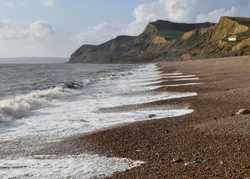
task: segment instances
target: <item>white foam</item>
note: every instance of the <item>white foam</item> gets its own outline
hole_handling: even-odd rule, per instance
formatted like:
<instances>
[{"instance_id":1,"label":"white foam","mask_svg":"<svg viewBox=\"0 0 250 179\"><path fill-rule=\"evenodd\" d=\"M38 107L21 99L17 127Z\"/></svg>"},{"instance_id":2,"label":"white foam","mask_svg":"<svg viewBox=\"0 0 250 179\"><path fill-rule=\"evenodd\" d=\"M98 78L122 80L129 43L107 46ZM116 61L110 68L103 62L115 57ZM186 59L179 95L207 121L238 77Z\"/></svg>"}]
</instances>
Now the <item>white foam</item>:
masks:
<instances>
[{"instance_id":1,"label":"white foam","mask_svg":"<svg viewBox=\"0 0 250 179\"><path fill-rule=\"evenodd\" d=\"M6 121L26 116L30 111L37 109L43 106L45 106L51 101L62 97L66 94L63 88L59 87L54 88L45 90L40 90L34 91L26 95L21 95L13 97L9 99L1 100L0 103L0 121Z\"/></svg>"},{"instance_id":2,"label":"white foam","mask_svg":"<svg viewBox=\"0 0 250 179\"><path fill-rule=\"evenodd\" d=\"M138 104L149 103L162 100L177 99L181 98L188 97L196 96L198 94L194 92L185 92L181 93L177 92L150 92L152 93L147 93L135 96L123 96L122 98L118 96L116 96L109 98L109 101L103 103L101 107L112 107L126 105L134 105Z\"/></svg>"},{"instance_id":3,"label":"white foam","mask_svg":"<svg viewBox=\"0 0 250 179\"><path fill-rule=\"evenodd\" d=\"M4 159L0 160L0 178L5 179L14 178L21 179L36 178L43 179L47 179L76 178L87 178L106 177L110 176L116 172L122 172L139 166L144 163L141 161L133 161L128 159L122 158L111 158L95 155L82 154L84 155L72 156L64 156L60 157L56 156L36 156L27 158L11 159Z\"/></svg>"},{"instance_id":4,"label":"white foam","mask_svg":"<svg viewBox=\"0 0 250 179\"><path fill-rule=\"evenodd\" d=\"M195 78L186 78L172 79L168 81L196 81L201 79L197 77Z\"/></svg>"},{"instance_id":5,"label":"white foam","mask_svg":"<svg viewBox=\"0 0 250 179\"><path fill-rule=\"evenodd\" d=\"M182 78L192 78L197 76L194 75L170 75L172 76L166 75L162 75L165 77L163 78L169 79Z\"/></svg>"},{"instance_id":6,"label":"white foam","mask_svg":"<svg viewBox=\"0 0 250 179\"><path fill-rule=\"evenodd\" d=\"M5 141L23 137L40 136L53 140L81 133L91 132L116 125L138 121L147 120L150 114L156 114L157 117L149 119L155 119L178 116L191 113L193 110L183 107L184 108L174 110L153 108L142 111L134 110L118 113L106 113L98 112L99 109L116 107L126 105L135 105L143 103L148 103L163 100L174 99L193 96L197 96L197 93L189 92L184 93L170 92L148 92L152 89L157 87L153 86L146 86L137 82L133 83L133 80L137 80L139 76L143 81L143 77L148 76L155 76L159 75L154 65L148 65L139 68L134 72L132 71L127 75L111 80L104 80L92 86L92 94L80 95L76 99L69 101L63 101L53 100L53 99L58 98L57 94L65 95L62 89L53 89L56 90L55 94L51 91L39 91L38 95L30 95L20 98L20 100L15 100L15 103L25 101L31 101L35 100L47 102L52 99L54 105L36 109L30 116L25 116L20 120L16 121L15 125L8 127L4 132L0 133L0 139ZM24 114L32 109L28 107L28 110L23 112ZM22 113L19 111L15 112L15 109L13 113ZM30 106L34 106L33 103L29 103Z\"/></svg>"},{"instance_id":7,"label":"white foam","mask_svg":"<svg viewBox=\"0 0 250 179\"><path fill-rule=\"evenodd\" d=\"M156 87L156 89L163 87L174 87L187 86L199 85L203 83L181 83L183 84L179 84L165 85Z\"/></svg>"},{"instance_id":8,"label":"white foam","mask_svg":"<svg viewBox=\"0 0 250 179\"><path fill-rule=\"evenodd\" d=\"M189 79L196 78L194 79L198 78L194 75L180 75L176 76L162 75L158 75L155 77L151 78L135 79L131 80L131 82L138 83L148 83L155 82L157 80L163 81L175 79Z\"/></svg>"},{"instance_id":9,"label":"white foam","mask_svg":"<svg viewBox=\"0 0 250 179\"><path fill-rule=\"evenodd\" d=\"M137 121L148 120L148 115L153 114L158 115L155 119L167 117L173 117L187 114L193 111L193 110L186 108L173 110L165 109L153 109L140 111L134 110L126 112L114 113L108 113L98 112L98 109L115 107L125 105L133 105L143 103L169 99L186 97L196 95L196 93L157 93L149 95L144 95L136 97L131 96L117 97L105 98L97 100L95 99L87 99L63 103L57 103L56 107L44 108L37 110L35 115L22 119L19 124L14 130L10 129L4 133L0 133L0 140L8 140L21 137L37 135L42 136L50 136L50 138L56 138L65 137L81 133L93 132L107 127L111 127L118 124L129 123Z\"/></svg>"},{"instance_id":10,"label":"white foam","mask_svg":"<svg viewBox=\"0 0 250 179\"><path fill-rule=\"evenodd\" d=\"M183 75L183 73L175 72L173 73L161 73L161 75L170 76L176 76Z\"/></svg>"}]
</instances>

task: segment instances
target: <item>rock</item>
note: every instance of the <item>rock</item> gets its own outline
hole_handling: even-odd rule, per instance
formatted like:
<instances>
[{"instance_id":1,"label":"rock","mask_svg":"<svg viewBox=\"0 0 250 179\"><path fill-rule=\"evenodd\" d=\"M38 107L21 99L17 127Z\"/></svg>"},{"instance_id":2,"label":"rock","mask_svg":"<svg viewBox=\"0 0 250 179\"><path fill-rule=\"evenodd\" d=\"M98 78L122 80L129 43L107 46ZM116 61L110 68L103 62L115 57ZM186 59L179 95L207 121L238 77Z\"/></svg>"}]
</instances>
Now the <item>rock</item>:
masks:
<instances>
[{"instance_id":1,"label":"rock","mask_svg":"<svg viewBox=\"0 0 250 179\"><path fill-rule=\"evenodd\" d=\"M193 165L195 163L193 162L185 162L184 165L186 167L190 165Z\"/></svg>"},{"instance_id":2,"label":"rock","mask_svg":"<svg viewBox=\"0 0 250 179\"><path fill-rule=\"evenodd\" d=\"M246 166L243 168L249 170L250 168L249 164L248 166Z\"/></svg>"},{"instance_id":3,"label":"rock","mask_svg":"<svg viewBox=\"0 0 250 179\"><path fill-rule=\"evenodd\" d=\"M184 165L185 166L193 165L198 164L202 164L208 162L205 160L194 160L196 161L189 162L185 162Z\"/></svg>"},{"instance_id":4,"label":"rock","mask_svg":"<svg viewBox=\"0 0 250 179\"><path fill-rule=\"evenodd\" d=\"M144 150L139 149L137 150L135 151L137 152L142 152Z\"/></svg>"},{"instance_id":5,"label":"rock","mask_svg":"<svg viewBox=\"0 0 250 179\"><path fill-rule=\"evenodd\" d=\"M221 160L219 160L219 164L222 165L225 163Z\"/></svg>"},{"instance_id":6,"label":"rock","mask_svg":"<svg viewBox=\"0 0 250 179\"><path fill-rule=\"evenodd\" d=\"M82 121L80 122L88 123L89 121L83 119L79 121Z\"/></svg>"},{"instance_id":7,"label":"rock","mask_svg":"<svg viewBox=\"0 0 250 179\"><path fill-rule=\"evenodd\" d=\"M147 117L151 118L155 118L157 115L155 114L151 114Z\"/></svg>"},{"instance_id":8,"label":"rock","mask_svg":"<svg viewBox=\"0 0 250 179\"><path fill-rule=\"evenodd\" d=\"M241 109L235 113L237 114L235 115L245 115L250 114L250 110L246 109Z\"/></svg>"},{"instance_id":9,"label":"rock","mask_svg":"<svg viewBox=\"0 0 250 179\"><path fill-rule=\"evenodd\" d=\"M187 166L195 164L195 162L186 162L185 161L184 166Z\"/></svg>"},{"instance_id":10,"label":"rock","mask_svg":"<svg viewBox=\"0 0 250 179\"><path fill-rule=\"evenodd\" d=\"M186 53L182 55L181 58L183 60L191 60L192 59L192 55L188 53Z\"/></svg>"},{"instance_id":11,"label":"rock","mask_svg":"<svg viewBox=\"0 0 250 179\"><path fill-rule=\"evenodd\" d=\"M64 83L64 88L73 89L79 89L83 88L83 84L80 82L72 81L74 82L68 82Z\"/></svg>"},{"instance_id":12,"label":"rock","mask_svg":"<svg viewBox=\"0 0 250 179\"><path fill-rule=\"evenodd\" d=\"M179 158L173 158L172 161L172 163L180 163L184 161L183 159Z\"/></svg>"}]
</instances>

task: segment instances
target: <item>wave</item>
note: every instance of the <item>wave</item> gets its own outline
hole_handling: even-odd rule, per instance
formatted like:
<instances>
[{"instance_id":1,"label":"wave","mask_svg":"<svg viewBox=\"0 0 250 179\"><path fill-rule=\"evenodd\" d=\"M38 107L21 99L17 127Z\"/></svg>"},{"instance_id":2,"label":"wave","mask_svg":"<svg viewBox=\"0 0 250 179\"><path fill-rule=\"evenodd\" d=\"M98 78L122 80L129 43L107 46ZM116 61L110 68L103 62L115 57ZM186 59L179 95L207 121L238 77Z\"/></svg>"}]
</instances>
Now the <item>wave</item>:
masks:
<instances>
[{"instance_id":1,"label":"wave","mask_svg":"<svg viewBox=\"0 0 250 179\"><path fill-rule=\"evenodd\" d=\"M85 84L81 82L71 81L73 82L67 82L55 87L47 89L41 90L36 90L32 91L28 94L24 95L20 95L8 98L0 101L0 122L6 122L15 119L19 119L27 116L31 111L36 110L40 108L48 106L52 102L55 100L65 98L65 97L70 95L71 94L75 94L76 90L79 89L83 88L86 84Z\"/></svg>"}]
</instances>

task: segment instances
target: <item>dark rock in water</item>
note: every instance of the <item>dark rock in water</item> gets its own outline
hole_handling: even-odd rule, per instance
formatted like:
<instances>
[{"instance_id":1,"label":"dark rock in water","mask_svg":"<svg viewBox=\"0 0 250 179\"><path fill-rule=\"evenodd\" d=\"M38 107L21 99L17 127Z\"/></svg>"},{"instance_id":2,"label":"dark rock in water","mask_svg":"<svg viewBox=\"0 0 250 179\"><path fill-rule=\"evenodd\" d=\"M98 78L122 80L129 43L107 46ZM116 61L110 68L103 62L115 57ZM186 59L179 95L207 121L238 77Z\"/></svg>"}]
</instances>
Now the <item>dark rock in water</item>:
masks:
<instances>
[{"instance_id":1,"label":"dark rock in water","mask_svg":"<svg viewBox=\"0 0 250 179\"><path fill-rule=\"evenodd\" d=\"M88 123L89 121L83 119L79 121L82 121L80 122Z\"/></svg>"},{"instance_id":2,"label":"dark rock in water","mask_svg":"<svg viewBox=\"0 0 250 179\"><path fill-rule=\"evenodd\" d=\"M83 88L83 83L79 82L78 82L72 81L74 82L68 82L64 83L64 88L73 89L79 89Z\"/></svg>"},{"instance_id":3,"label":"dark rock in water","mask_svg":"<svg viewBox=\"0 0 250 179\"><path fill-rule=\"evenodd\" d=\"M151 114L147 117L151 118L155 118L157 115L155 114Z\"/></svg>"},{"instance_id":4,"label":"dark rock in water","mask_svg":"<svg viewBox=\"0 0 250 179\"><path fill-rule=\"evenodd\" d=\"M250 114L250 110L246 109L241 109L235 113L237 114L235 115L245 115Z\"/></svg>"}]
</instances>

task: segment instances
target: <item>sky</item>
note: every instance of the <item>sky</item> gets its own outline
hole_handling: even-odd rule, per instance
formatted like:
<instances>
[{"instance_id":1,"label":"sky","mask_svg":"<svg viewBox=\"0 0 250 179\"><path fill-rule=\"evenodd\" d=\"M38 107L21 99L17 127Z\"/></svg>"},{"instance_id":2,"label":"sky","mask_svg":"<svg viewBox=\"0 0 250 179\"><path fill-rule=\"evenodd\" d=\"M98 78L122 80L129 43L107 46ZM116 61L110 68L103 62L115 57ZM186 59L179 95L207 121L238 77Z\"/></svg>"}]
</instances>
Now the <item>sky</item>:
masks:
<instances>
[{"instance_id":1,"label":"sky","mask_svg":"<svg viewBox=\"0 0 250 179\"><path fill-rule=\"evenodd\" d=\"M143 31L148 23L159 19L180 22L203 22L208 21L213 22L217 22L220 16L246 16L250 17L250 0L128 0L124 1L120 0L0 0L0 58L13 57L68 57L79 47L84 44L99 44L111 39L119 35L137 35Z\"/></svg>"}]
</instances>

